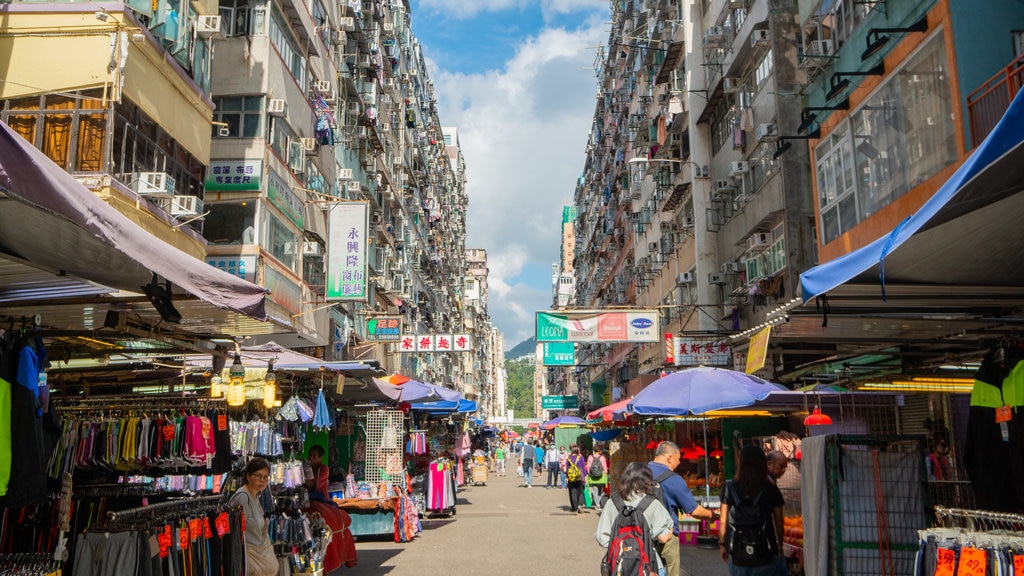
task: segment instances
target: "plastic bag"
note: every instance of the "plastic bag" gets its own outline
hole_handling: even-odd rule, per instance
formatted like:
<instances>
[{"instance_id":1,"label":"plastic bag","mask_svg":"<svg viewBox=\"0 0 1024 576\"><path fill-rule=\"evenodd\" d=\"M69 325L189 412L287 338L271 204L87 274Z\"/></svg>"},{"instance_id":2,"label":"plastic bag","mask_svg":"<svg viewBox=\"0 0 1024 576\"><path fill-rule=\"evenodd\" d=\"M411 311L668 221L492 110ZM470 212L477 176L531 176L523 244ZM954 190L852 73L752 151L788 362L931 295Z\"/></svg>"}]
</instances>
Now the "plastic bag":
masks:
<instances>
[{"instance_id":1,"label":"plastic bag","mask_svg":"<svg viewBox=\"0 0 1024 576\"><path fill-rule=\"evenodd\" d=\"M516 471L518 476L522 477L523 475L523 469L521 465L518 465Z\"/></svg>"}]
</instances>

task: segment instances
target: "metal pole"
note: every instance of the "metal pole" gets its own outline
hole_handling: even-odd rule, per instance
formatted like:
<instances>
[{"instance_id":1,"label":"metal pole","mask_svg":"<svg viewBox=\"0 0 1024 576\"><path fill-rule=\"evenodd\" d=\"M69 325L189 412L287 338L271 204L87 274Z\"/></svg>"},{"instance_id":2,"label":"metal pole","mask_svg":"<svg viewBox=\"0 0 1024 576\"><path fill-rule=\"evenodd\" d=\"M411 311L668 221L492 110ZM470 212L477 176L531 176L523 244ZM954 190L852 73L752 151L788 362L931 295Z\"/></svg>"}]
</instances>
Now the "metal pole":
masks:
<instances>
[{"instance_id":1,"label":"metal pole","mask_svg":"<svg viewBox=\"0 0 1024 576\"><path fill-rule=\"evenodd\" d=\"M710 505L709 463L710 454L707 437L707 430L706 425L707 419L705 416L703 419L704 445L705 451L705 477L706 499L705 505Z\"/></svg>"}]
</instances>

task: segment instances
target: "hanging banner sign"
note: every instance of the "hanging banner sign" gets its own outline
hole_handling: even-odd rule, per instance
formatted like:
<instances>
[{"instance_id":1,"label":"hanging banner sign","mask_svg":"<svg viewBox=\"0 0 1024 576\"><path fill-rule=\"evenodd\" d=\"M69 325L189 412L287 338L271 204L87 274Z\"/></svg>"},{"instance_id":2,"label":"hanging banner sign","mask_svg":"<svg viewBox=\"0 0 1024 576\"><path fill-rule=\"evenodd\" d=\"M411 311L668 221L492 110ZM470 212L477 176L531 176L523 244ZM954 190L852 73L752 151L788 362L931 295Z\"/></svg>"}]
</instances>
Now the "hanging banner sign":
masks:
<instances>
[{"instance_id":1,"label":"hanging banner sign","mask_svg":"<svg viewBox=\"0 0 1024 576\"><path fill-rule=\"evenodd\" d=\"M543 355L543 364L546 366L571 366L575 365L575 344L571 342L551 342L542 344L544 348Z\"/></svg>"},{"instance_id":2,"label":"hanging banner sign","mask_svg":"<svg viewBox=\"0 0 1024 576\"><path fill-rule=\"evenodd\" d=\"M538 311L536 317L536 342L659 342L662 337L659 328L659 313L655 310L639 310L633 311L598 312L564 312Z\"/></svg>"},{"instance_id":3,"label":"hanging banner sign","mask_svg":"<svg viewBox=\"0 0 1024 576\"><path fill-rule=\"evenodd\" d=\"M576 409L579 407L578 401L578 397L574 395L552 395L550 396L542 396L541 408L545 410Z\"/></svg>"},{"instance_id":4,"label":"hanging banner sign","mask_svg":"<svg viewBox=\"0 0 1024 576\"><path fill-rule=\"evenodd\" d=\"M384 341L399 342L401 337L402 321L402 316L378 316L366 319L366 328L365 332L366 340L371 341Z\"/></svg>"},{"instance_id":5,"label":"hanging banner sign","mask_svg":"<svg viewBox=\"0 0 1024 576\"><path fill-rule=\"evenodd\" d=\"M751 374L764 367L766 362L768 345L771 328L771 326L767 326L755 335L750 338L745 373Z\"/></svg>"},{"instance_id":6,"label":"hanging banner sign","mask_svg":"<svg viewBox=\"0 0 1024 576\"><path fill-rule=\"evenodd\" d=\"M731 349L726 340L715 340L680 338L674 338L674 366L720 366L727 367L731 365L732 359Z\"/></svg>"},{"instance_id":7,"label":"hanging banner sign","mask_svg":"<svg viewBox=\"0 0 1024 576\"><path fill-rule=\"evenodd\" d=\"M327 283L326 300L357 301L367 301L367 255L368 205L364 202L339 202L331 205L328 220Z\"/></svg>"},{"instance_id":8,"label":"hanging banner sign","mask_svg":"<svg viewBox=\"0 0 1024 576\"><path fill-rule=\"evenodd\" d=\"M399 352L413 353L418 352L463 352L472 350L472 340L469 334L443 334L439 335L429 334L402 334L399 339Z\"/></svg>"}]
</instances>

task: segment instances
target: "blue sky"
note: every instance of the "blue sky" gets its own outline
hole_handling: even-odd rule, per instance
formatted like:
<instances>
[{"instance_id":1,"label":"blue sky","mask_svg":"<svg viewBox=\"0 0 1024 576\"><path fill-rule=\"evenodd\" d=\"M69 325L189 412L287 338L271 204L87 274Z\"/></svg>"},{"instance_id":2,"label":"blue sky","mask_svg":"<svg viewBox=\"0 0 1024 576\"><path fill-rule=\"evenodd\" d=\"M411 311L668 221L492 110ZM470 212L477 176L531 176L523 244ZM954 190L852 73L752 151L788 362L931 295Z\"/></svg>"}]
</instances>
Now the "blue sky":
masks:
<instances>
[{"instance_id":1,"label":"blue sky","mask_svg":"<svg viewBox=\"0 0 1024 576\"><path fill-rule=\"evenodd\" d=\"M439 115L443 125L456 127L467 166L469 204L467 248L485 248L489 261L489 312L492 320L504 334L507 349L532 336L535 311L551 307L551 266L559 257L561 207L572 202L575 185L583 166L585 147L593 116L597 85L592 69L598 45L607 41L609 0L411 0L413 32L422 46L439 101Z\"/></svg>"}]
</instances>

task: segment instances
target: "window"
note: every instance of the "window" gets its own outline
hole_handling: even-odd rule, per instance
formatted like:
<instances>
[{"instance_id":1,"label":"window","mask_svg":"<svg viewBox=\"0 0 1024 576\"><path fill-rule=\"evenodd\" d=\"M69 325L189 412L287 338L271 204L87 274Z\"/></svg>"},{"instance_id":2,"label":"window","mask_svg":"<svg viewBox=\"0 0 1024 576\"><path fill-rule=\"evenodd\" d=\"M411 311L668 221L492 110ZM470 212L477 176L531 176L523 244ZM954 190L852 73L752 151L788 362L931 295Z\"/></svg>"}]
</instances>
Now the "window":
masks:
<instances>
[{"instance_id":1,"label":"window","mask_svg":"<svg viewBox=\"0 0 1024 576\"><path fill-rule=\"evenodd\" d=\"M262 96L235 96L231 97L223 97L215 99L215 109L214 120L228 125L226 126L213 124L213 135L217 136L221 128L228 128L228 137L238 137L253 138L261 135L260 126L264 108L264 100Z\"/></svg>"},{"instance_id":2,"label":"window","mask_svg":"<svg viewBox=\"0 0 1024 576\"><path fill-rule=\"evenodd\" d=\"M764 142L755 148L748 160L749 162L750 170L745 179L749 186L748 191L755 194L778 170L778 163L773 157L775 147L773 143Z\"/></svg>"},{"instance_id":3,"label":"window","mask_svg":"<svg viewBox=\"0 0 1024 576\"><path fill-rule=\"evenodd\" d=\"M270 146L281 159L287 162L288 158L288 141L296 139L296 135L290 128L283 118L274 118L271 120L270 141Z\"/></svg>"},{"instance_id":4,"label":"window","mask_svg":"<svg viewBox=\"0 0 1024 576\"><path fill-rule=\"evenodd\" d=\"M244 36L250 32L250 22L251 10L248 0L221 0L219 10L222 23L222 31L226 37Z\"/></svg>"},{"instance_id":5,"label":"window","mask_svg":"<svg viewBox=\"0 0 1024 576\"><path fill-rule=\"evenodd\" d=\"M298 244L298 234L294 232L286 225L268 211L264 211L266 215L264 228L266 232L262 244L267 251L272 256L290 269L295 271L297 262L296 248Z\"/></svg>"},{"instance_id":6,"label":"window","mask_svg":"<svg viewBox=\"0 0 1024 576\"><path fill-rule=\"evenodd\" d=\"M273 10L270 22L269 37L280 55L284 63L299 86L303 91L306 87L305 64L305 59L298 47L287 21L277 10Z\"/></svg>"},{"instance_id":7,"label":"window","mask_svg":"<svg viewBox=\"0 0 1024 576\"><path fill-rule=\"evenodd\" d=\"M210 245L226 245L255 244L255 201L243 201L234 203L227 203L207 204L204 209L210 212L205 218L204 236Z\"/></svg>"},{"instance_id":8,"label":"window","mask_svg":"<svg viewBox=\"0 0 1024 576\"><path fill-rule=\"evenodd\" d=\"M773 69L773 54L771 50L766 51L766 52L756 68L754 74L755 80L758 87L769 77Z\"/></svg>"},{"instance_id":9,"label":"window","mask_svg":"<svg viewBox=\"0 0 1024 576\"><path fill-rule=\"evenodd\" d=\"M88 91L73 95L54 95L38 96L10 101L0 118L6 121L16 132L44 152L50 159L69 172L103 172L107 138L107 110L103 108L99 91ZM4 111L4 102L0 100L0 111Z\"/></svg>"},{"instance_id":10,"label":"window","mask_svg":"<svg viewBox=\"0 0 1024 576\"><path fill-rule=\"evenodd\" d=\"M785 229L783 223L775 226L769 234L771 243L767 248L760 252L748 255L745 262L746 278L748 283L760 279L774 276L786 268Z\"/></svg>"},{"instance_id":11,"label":"window","mask_svg":"<svg viewBox=\"0 0 1024 576\"><path fill-rule=\"evenodd\" d=\"M830 242L954 162L956 158L955 127L946 68L944 40L941 29L899 69L888 77L866 102L816 148L818 198L822 224L821 237L823 245Z\"/></svg>"}]
</instances>

